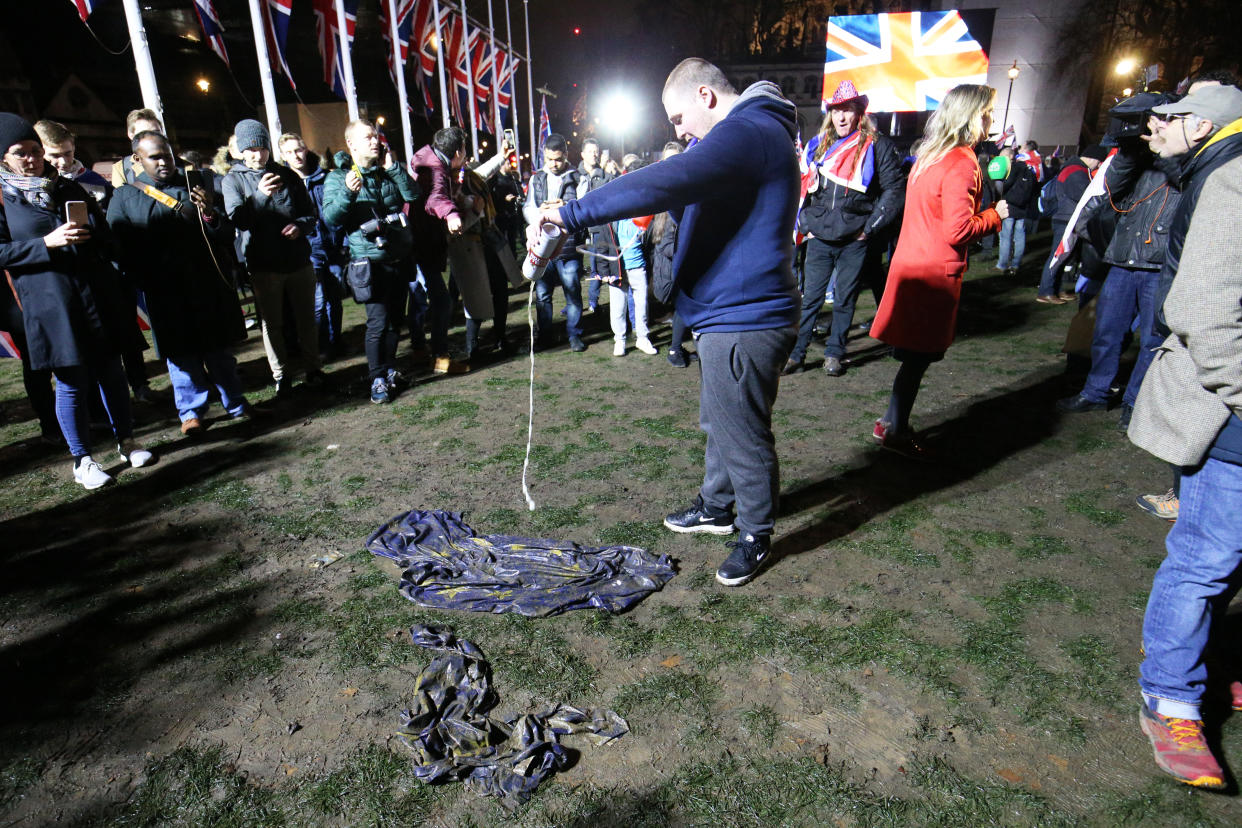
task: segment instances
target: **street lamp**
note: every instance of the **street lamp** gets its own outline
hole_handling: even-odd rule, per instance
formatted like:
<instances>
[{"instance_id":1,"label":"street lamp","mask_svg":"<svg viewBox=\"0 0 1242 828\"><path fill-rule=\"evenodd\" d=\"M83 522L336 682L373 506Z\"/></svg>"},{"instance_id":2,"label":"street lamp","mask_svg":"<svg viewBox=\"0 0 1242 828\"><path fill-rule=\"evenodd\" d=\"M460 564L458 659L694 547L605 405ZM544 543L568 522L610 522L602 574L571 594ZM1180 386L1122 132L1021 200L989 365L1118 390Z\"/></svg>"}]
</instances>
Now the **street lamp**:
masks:
<instances>
[{"instance_id":1,"label":"street lamp","mask_svg":"<svg viewBox=\"0 0 1242 828\"><path fill-rule=\"evenodd\" d=\"M204 77L200 77L195 84L200 91L204 93L208 93L211 85L210 81Z\"/></svg>"},{"instance_id":2,"label":"street lamp","mask_svg":"<svg viewBox=\"0 0 1242 828\"><path fill-rule=\"evenodd\" d=\"M636 124L638 109L632 98L624 92L616 92L606 99L603 105L603 113L607 127L617 132L620 138L622 157L625 153L624 146L625 133Z\"/></svg>"},{"instance_id":3,"label":"street lamp","mask_svg":"<svg viewBox=\"0 0 1242 828\"><path fill-rule=\"evenodd\" d=\"M1134 72L1138 65L1137 59L1132 58L1125 58L1116 63L1115 72L1120 75L1128 75Z\"/></svg>"},{"instance_id":4,"label":"street lamp","mask_svg":"<svg viewBox=\"0 0 1242 828\"><path fill-rule=\"evenodd\" d=\"M1003 142L1008 126L1008 118L1014 81L1018 78L1020 72L1017 59L1015 59L1012 66L1006 71L1009 79L1009 85L1006 102L1005 113L1001 131L1001 137Z\"/></svg>"}]
</instances>

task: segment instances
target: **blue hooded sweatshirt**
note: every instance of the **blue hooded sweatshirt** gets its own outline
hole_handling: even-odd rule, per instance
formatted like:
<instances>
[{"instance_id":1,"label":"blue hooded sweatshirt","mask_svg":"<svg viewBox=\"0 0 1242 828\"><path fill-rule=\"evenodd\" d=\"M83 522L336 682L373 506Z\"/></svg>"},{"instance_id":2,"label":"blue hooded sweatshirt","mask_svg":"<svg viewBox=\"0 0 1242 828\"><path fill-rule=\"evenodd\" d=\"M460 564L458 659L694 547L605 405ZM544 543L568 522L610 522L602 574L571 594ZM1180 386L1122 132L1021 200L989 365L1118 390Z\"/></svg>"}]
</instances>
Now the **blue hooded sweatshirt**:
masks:
<instances>
[{"instance_id":1,"label":"blue hooded sweatshirt","mask_svg":"<svg viewBox=\"0 0 1242 828\"><path fill-rule=\"evenodd\" d=\"M800 300L792 270L793 238L801 177L794 147L796 108L771 82L759 82L746 89L728 114L703 139L686 151L618 178L561 207L561 214L570 232L624 218L670 212L679 225L674 261L675 309L694 332L731 332L769 329L794 325L799 317Z\"/></svg>"}]
</instances>

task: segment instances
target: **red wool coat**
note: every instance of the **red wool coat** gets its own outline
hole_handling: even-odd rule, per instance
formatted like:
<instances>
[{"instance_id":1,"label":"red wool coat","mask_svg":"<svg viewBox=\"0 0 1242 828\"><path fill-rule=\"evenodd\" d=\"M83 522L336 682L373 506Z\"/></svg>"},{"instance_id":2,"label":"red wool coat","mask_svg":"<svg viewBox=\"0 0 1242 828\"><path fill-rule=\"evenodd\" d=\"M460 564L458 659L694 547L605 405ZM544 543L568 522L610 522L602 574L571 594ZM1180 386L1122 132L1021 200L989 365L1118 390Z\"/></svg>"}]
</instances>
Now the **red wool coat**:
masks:
<instances>
[{"instance_id":1,"label":"red wool coat","mask_svg":"<svg viewBox=\"0 0 1242 828\"><path fill-rule=\"evenodd\" d=\"M978 212L982 183L981 174L975 154L968 147L958 147L908 182L901 230L890 267L887 284L870 335L892 346L927 353L942 353L954 340L962 277L967 267L967 249L970 243L1000 228L1001 219L993 208Z\"/></svg>"}]
</instances>

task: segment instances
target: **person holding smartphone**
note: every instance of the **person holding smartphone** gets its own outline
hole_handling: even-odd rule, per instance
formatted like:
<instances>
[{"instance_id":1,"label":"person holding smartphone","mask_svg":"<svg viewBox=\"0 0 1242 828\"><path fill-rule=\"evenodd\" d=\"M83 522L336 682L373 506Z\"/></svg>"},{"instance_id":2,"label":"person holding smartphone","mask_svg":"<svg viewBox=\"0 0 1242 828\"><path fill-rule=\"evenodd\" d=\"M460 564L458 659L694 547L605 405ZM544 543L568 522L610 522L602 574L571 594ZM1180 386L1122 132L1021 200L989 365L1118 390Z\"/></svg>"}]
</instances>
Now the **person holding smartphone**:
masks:
<instances>
[{"instance_id":1,"label":"person holding smartphone","mask_svg":"<svg viewBox=\"0 0 1242 828\"><path fill-rule=\"evenodd\" d=\"M308 237L315 231L317 219L314 205L302 180L295 172L273 160L268 130L259 122L249 118L235 125L235 143L243 159L226 174L223 186L224 205L229 219L241 233L241 248L262 319L262 337L278 396L291 391L292 381L285 335L285 298L290 302L307 383L321 388L326 382L319 351L314 305L316 280Z\"/></svg>"},{"instance_id":2,"label":"person holding smartphone","mask_svg":"<svg viewBox=\"0 0 1242 828\"><path fill-rule=\"evenodd\" d=\"M120 261L127 276L144 291L156 340L167 365L183 434L191 438L201 435L205 427L203 420L212 390L218 393L224 410L234 419L253 413L244 396L230 347L246 338L237 292L227 267L226 251L234 235L214 203L212 173L178 168L171 145L163 135L151 131L138 133L131 144L142 171L132 184L118 188L108 208L107 218L118 243Z\"/></svg>"},{"instance_id":3,"label":"person holding smartphone","mask_svg":"<svg viewBox=\"0 0 1242 828\"><path fill-rule=\"evenodd\" d=\"M113 479L92 456L88 407L91 382L98 384L122 459L135 468L152 463L154 456L134 439L129 397L119 352L127 345L125 319L135 311L125 302L118 274L109 262L112 241L107 225L94 200L78 183L55 174L45 163L42 145L29 121L13 114L0 112L0 267L9 272L23 316L30 363L33 370L51 370L56 378L56 416L74 460L73 478L87 489L98 489Z\"/></svg>"}]
</instances>

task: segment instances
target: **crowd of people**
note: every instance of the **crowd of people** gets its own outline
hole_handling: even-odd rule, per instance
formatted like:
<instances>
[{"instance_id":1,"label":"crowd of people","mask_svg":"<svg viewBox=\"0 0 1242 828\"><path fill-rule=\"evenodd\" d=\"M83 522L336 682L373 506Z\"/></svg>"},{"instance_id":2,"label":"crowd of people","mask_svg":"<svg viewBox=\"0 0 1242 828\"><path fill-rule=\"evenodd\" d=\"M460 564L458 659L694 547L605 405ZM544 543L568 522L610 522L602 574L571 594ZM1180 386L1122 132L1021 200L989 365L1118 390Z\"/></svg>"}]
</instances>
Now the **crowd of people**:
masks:
<instances>
[{"instance_id":1,"label":"crowd of people","mask_svg":"<svg viewBox=\"0 0 1242 828\"><path fill-rule=\"evenodd\" d=\"M407 385L396 362L400 333L409 331L413 364L444 374L464 372L483 351L507 352L508 293L522 285L515 257L524 221L531 236L545 223L560 225L568 238L536 283L539 350L559 345L552 299L558 286L564 295L565 337L571 352L585 351L583 316L597 311L606 285L615 356L625 356L631 332L636 350L652 355L651 308L658 302L673 306L669 363L701 367L700 423L707 436L703 482L692 503L662 521L672 532L738 535L715 577L727 587L748 583L770 561L780 485L772 413L782 375L803 371L825 300L831 297L822 374L839 378L850 366L846 345L863 285L873 289L879 308L866 330L899 362L886 408L870 435L883 448L923 462L935 458L910 422L926 374L955 340L963 280L972 248L997 248L996 269L1012 277L1042 216L1051 220L1054 241L1033 300L1094 310L1085 384L1055 407L1068 415L1120 405L1119 428L1174 470L1171 491L1137 501L1173 525L1144 620L1141 724L1163 769L1192 786L1223 787L1224 773L1204 739L1200 712L1208 635L1242 557L1242 245L1237 206L1242 195L1242 91L1227 73L1202 74L1183 95L1144 92L1118 103L1105 139L1062 159L990 139L996 91L966 84L948 91L908 156L876 128L865 96L846 80L833 91L819 132L798 152L796 109L774 84L762 81L738 92L713 64L692 57L670 73L661 100L677 137L651 165L635 154L615 163L589 138L575 168L564 136L546 137L540 164L523 187L506 146L486 163L471 163L466 133L446 127L404 167L365 119L348 124L341 153L319 160L296 133L273 138L257 120L241 120L213 168L200 158L179 158L152 111L136 110L126 122L132 150L104 180L74 158L73 136L62 125L0 114L0 264L9 276L0 323L19 344L29 398L49 440L61 436L74 458L74 479L90 490L111 480L92 454L89 410L97 396L123 458L136 468L155 459L134 437L129 395L149 394L133 307L140 290L169 376L183 434L199 435L213 393L231 418L254 417L230 349L246 335L237 284L252 290L276 396L286 395L298 375L314 390L329 384L323 363L341 354L343 299L365 304L365 349L371 402L387 403ZM450 353L448 333L457 301L466 318L464 358ZM1141 347L1123 392L1118 386L1123 351L1131 338ZM1233 682L1234 708L1242 710L1242 682Z\"/></svg>"}]
</instances>

